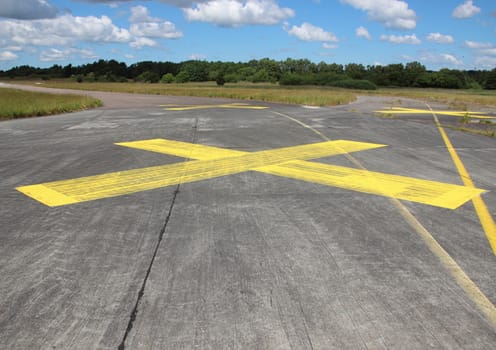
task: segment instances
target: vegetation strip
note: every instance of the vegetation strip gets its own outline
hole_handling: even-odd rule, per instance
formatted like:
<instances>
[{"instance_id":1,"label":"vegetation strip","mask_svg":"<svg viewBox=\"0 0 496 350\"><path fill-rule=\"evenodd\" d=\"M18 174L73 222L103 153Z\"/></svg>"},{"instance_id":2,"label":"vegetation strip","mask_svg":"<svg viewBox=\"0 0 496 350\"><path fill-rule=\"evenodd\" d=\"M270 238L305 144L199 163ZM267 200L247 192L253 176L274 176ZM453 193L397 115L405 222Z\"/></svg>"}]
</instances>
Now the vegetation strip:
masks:
<instances>
[{"instance_id":1,"label":"vegetation strip","mask_svg":"<svg viewBox=\"0 0 496 350\"><path fill-rule=\"evenodd\" d=\"M54 94L24 91L7 88L0 88L0 120L12 119L25 117L40 116L71 112L101 106L101 101L87 96L81 96L69 94Z\"/></svg>"}]
</instances>

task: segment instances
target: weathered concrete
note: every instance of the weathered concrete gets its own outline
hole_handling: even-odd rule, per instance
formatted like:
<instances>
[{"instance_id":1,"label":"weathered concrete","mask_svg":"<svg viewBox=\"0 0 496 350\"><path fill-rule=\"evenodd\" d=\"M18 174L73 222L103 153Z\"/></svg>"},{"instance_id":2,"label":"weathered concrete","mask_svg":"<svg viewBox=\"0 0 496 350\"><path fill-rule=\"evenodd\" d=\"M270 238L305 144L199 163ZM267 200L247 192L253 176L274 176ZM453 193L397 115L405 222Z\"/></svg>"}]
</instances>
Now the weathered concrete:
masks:
<instances>
[{"instance_id":1,"label":"weathered concrete","mask_svg":"<svg viewBox=\"0 0 496 350\"><path fill-rule=\"evenodd\" d=\"M67 115L0 122L0 201L0 349L115 349L122 344L127 349L335 349L401 348L410 349L491 349L496 347L496 328L450 273L388 198L259 173L249 172L122 196L52 208L37 203L14 189L19 186L178 162L182 158L116 146L116 142L163 138L250 152L322 141L322 137L385 144L389 147L353 153L353 158L369 170L458 184L462 183L437 129L432 124L376 118L371 111L389 105L389 101L364 99L352 105L334 108L308 109L296 106L272 105L267 110L203 109L188 111L165 111L157 105L171 102L174 97L145 97L147 107L101 109ZM493 305L496 301L496 260L470 202L455 211L403 201L404 206L419 220ZM482 195L493 217L496 213L495 139L447 131L477 186L492 192ZM334 156L315 161L351 167L357 167L345 156ZM300 120L313 130L275 112ZM201 102L182 98L180 104Z\"/></svg>"}]
</instances>

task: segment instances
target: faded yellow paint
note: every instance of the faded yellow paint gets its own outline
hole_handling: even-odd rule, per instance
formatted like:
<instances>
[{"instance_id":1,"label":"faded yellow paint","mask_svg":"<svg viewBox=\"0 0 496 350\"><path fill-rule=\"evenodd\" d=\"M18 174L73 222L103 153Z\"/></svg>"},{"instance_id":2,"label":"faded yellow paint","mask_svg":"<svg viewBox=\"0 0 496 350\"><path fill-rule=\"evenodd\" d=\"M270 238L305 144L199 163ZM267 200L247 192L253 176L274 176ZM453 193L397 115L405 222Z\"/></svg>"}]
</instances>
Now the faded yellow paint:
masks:
<instances>
[{"instance_id":1,"label":"faded yellow paint","mask_svg":"<svg viewBox=\"0 0 496 350\"><path fill-rule=\"evenodd\" d=\"M436 114L441 115L457 117L461 117L477 119L496 119L496 116L488 116L483 113L479 112L461 111L451 111L435 111ZM392 107L391 109L374 111L377 113L390 114L411 114L409 115L418 114L426 114L431 115L433 111L427 110L417 109L413 109L397 107Z\"/></svg>"},{"instance_id":2,"label":"faded yellow paint","mask_svg":"<svg viewBox=\"0 0 496 350\"><path fill-rule=\"evenodd\" d=\"M259 106L241 103L232 103L228 104L196 105L172 105L168 104L164 105L159 105L166 110L173 111L182 111L202 109L211 109L215 108L228 109L249 109L262 110L270 107L264 106Z\"/></svg>"}]
</instances>

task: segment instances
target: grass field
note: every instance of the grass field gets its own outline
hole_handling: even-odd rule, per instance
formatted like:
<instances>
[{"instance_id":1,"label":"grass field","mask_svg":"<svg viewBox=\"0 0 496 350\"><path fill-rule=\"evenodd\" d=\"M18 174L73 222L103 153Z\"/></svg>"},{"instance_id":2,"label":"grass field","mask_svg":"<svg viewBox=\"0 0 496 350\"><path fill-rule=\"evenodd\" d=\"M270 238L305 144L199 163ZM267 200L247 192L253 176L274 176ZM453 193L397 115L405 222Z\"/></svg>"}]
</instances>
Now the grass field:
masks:
<instances>
[{"instance_id":1,"label":"grass field","mask_svg":"<svg viewBox=\"0 0 496 350\"><path fill-rule=\"evenodd\" d=\"M37 116L41 116L75 111L100 106L101 101L85 96L71 95L62 95L24 91L12 89L0 88L0 120Z\"/></svg>"},{"instance_id":2,"label":"grass field","mask_svg":"<svg viewBox=\"0 0 496 350\"><path fill-rule=\"evenodd\" d=\"M161 95L215 97L316 106L329 106L345 104L352 102L360 95L381 96L396 98L408 98L432 102L439 102L450 105L453 109L465 111L482 107L496 107L496 91L468 90L421 89L411 88L382 88L373 91L367 90L352 90L329 87L284 87L274 84L256 84L244 83L230 84L220 87L213 83L160 84L138 83L79 83L67 80L51 80L43 83L44 87L80 90L117 92ZM97 105L96 101L83 97L56 95L49 95L52 102L33 103L34 97L21 97L15 103L13 98L0 96L0 118L11 118L19 116L44 115L82 109ZM458 130L491 136L495 135L496 123L490 121L486 124L476 125L464 123L456 123L447 126ZM30 100L30 104L26 105L25 100ZM25 84L35 84L26 80ZM83 100L72 102L78 98ZM68 102L62 101L68 98Z\"/></svg>"},{"instance_id":3,"label":"grass field","mask_svg":"<svg viewBox=\"0 0 496 350\"><path fill-rule=\"evenodd\" d=\"M284 87L274 84L251 84L247 83L227 84L219 88L215 83L160 84L134 83L80 83L67 81L47 81L42 85L48 87L96 91L103 91L182 96L219 97L249 100L320 106L328 106L344 104L354 101L357 95L363 95L397 97L401 97L446 103L458 109L465 109L472 105L478 105L496 107L496 91L470 90L419 89L413 88L381 88L375 91L365 90L351 90L328 87Z\"/></svg>"}]
</instances>

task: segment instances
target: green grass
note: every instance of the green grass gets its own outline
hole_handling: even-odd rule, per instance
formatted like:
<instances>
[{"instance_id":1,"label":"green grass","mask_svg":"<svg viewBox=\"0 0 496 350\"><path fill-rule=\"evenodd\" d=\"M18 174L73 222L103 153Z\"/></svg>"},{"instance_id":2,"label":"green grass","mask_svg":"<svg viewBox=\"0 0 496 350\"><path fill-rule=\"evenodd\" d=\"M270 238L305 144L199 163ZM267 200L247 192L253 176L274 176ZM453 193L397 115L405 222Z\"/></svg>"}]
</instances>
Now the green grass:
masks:
<instances>
[{"instance_id":1,"label":"green grass","mask_svg":"<svg viewBox=\"0 0 496 350\"><path fill-rule=\"evenodd\" d=\"M456 109L464 110L473 105L496 106L496 91L478 90L457 90L410 88L380 88L374 91L366 90L352 90L330 87L300 86L294 87L280 86L276 84L262 84L242 83L230 84L220 87L213 83L159 84L137 83L78 83L66 80L62 81L45 81L44 86L49 87L82 90L119 92L164 95L187 96L215 97L274 102L320 106L326 106L346 104L355 100L357 95L396 97L410 98L430 102L441 102L449 105Z\"/></svg>"},{"instance_id":2,"label":"green grass","mask_svg":"<svg viewBox=\"0 0 496 350\"><path fill-rule=\"evenodd\" d=\"M64 95L43 93L0 88L0 120L28 117L37 116L41 116L76 111L99 106L101 105L101 101L86 96L70 95L71 94Z\"/></svg>"},{"instance_id":3,"label":"green grass","mask_svg":"<svg viewBox=\"0 0 496 350\"><path fill-rule=\"evenodd\" d=\"M281 87L275 84L251 84L247 83L231 84L226 84L220 87L213 83L160 84L138 83L79 83L67 81L48 81L42 86L57 88L99 91L122 92L131 93L165 95L227 98L258 101L319 106L337 105L350 103L356 99L356 93L350 90L334 88L300 87Z\"/></svg>"},{"instance_id":4,"label":"green grass","mask_svg":"<svg viewBox=\"0 0 496 350\"><path fill-rule=\"evenodd\" d=\"M363 95L401 97L415 99L430 102L440 102L450 105L452 108L460 110L466 110L475 105L484 106L496 107L496 90L462 90L440 89L412 88L381 88L376 91L364 91L359 93Z\"/></svg>"}]
</instances>

